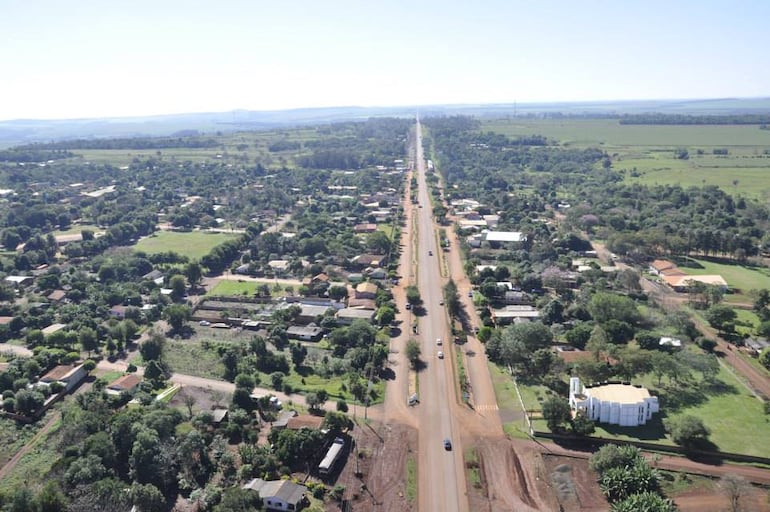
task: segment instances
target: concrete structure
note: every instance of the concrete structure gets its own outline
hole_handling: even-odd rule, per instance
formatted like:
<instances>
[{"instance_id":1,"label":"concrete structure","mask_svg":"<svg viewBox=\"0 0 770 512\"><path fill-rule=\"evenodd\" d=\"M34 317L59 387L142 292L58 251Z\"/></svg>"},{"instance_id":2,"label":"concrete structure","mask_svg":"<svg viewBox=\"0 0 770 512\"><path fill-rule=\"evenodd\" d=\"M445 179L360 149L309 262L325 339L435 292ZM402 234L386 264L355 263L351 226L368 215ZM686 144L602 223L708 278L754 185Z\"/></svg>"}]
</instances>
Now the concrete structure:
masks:
<instances>
[{"instance_id":1,"label":"concrete structure","mask_svg":"<svg viewBox=\"0 0 770 512\"><path fill-rule=\"evenodd\" d=\"M259 478L255 478L243 486L243 489L251 490L257 492L267 510L282 511L290 511L299 510L304 506L306 499L307 488L288 480L282 480L266 481Z\"/></svg>"},{"instance_id":2,"label":"concrete structure","mask_svg":"<svg viewBox=\"0 0 770 512\"><path fill-rule=\"evenodd\" d=\"M595 386L584 387L578 377L571 377L570 382L569 404L574 413L583 412L590 419L598 422L631 427L643 425L659 410L658 397L651 396L648 390L640 386L634 386L628 383L607 383Z\"/></svg>"}]
</instances>

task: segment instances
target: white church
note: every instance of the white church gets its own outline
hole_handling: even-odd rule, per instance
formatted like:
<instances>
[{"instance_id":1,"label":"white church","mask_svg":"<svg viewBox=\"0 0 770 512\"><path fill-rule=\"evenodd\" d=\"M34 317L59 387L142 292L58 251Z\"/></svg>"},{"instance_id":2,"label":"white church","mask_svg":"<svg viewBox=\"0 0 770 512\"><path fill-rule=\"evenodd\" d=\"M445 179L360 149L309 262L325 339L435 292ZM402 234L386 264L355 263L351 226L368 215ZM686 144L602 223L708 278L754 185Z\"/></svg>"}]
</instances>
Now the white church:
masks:
<instances>
[{"instance_id":1,"label":"white church","mask_svg":"<svg viewBox=\"0 0 770 512\"><path fill-rule=\"evenodd\" d=\"M658 398L650 395L649 391L645 388L625 383L607 383L591 386L583 386L578 377L571 377L570 383L569 403L573 413L584 412L589 419L601 423L605 423L622 426L637 426L645 424L659 409Z\"/></svg>"}]
</instances>

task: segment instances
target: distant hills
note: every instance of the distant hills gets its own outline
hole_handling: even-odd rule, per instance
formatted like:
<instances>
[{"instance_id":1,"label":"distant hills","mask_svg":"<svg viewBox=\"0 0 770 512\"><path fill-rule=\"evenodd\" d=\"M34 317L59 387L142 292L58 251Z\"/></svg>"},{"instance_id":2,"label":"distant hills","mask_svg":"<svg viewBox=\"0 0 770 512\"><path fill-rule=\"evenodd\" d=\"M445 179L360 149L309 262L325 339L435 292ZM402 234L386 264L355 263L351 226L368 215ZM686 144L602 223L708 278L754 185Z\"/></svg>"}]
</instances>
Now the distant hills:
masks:
<instances>
[{"instance_id":1,"label":"distant hills","mask_svg":"<svg viewBox=\"0 0 770 512\"><path fill-rule=\"evenodd\" d=\"M131 117L55 120L22 120L0 121L0 147L9 147L14 145L77 138L90 138L181 135L190 131L206 133L274 128L354 120L385 116L402 117L414 116L418 111L421 116L442 115L472 115L482 117L528 116L573 116L604 117L628 114L651 113L697 115L756 114L770 114L770 98L736 98L677 100L612 101L603 102L479 104L384 107L337 107L266 111L237 110L228 112L200 113Z\"/></svg>"}]
</instances>

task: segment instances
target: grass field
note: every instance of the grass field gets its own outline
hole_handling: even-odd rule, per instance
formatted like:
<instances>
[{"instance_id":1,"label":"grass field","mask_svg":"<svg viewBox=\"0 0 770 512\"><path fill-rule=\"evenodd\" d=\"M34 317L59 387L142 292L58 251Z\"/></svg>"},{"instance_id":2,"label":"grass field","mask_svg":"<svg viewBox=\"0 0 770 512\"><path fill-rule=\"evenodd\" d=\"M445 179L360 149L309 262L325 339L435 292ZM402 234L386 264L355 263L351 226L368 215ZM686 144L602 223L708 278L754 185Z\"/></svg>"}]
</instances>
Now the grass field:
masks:
<instances>
[{"instance_id":1,"label":"grass field","mask_svg":"<svg viewBox=\"0 0 770 512\"><path fill-rule=\"evenodd\" d=\"M754 299L749 295L749 291L770 288L770 269L758 267L748 267L739 265L722 263L710 260L690 258L698 263L703 268L680 267L680 269L690 275L706 275L717 274L722 276L727 282L733 293L725 295L724 299L726 303L735 302L751 303Z\"/></svg>"},{"instance_id":2,"label":"grass field","mask_svg":"<svg viewBox=\"0 0 770 512\"><path fill-rule=\"evenodd\" d=\"M627 181L645 184L677 184L685 187L690 186L715 185L730 193L742 194L748 197L770 198L770 153L770 131L749 125L622 125L615 119L517 119L483 121L480 130L493 131L512 136L539 134L570 147L599 147L612 156L613 169L623 172ZM675 148L687 148L690 159L681 160L674 157ZM715 148L728 149L728 155L724 156L712 154Z\"/></svg>"},{"instance_id":3,"label":"grass field","mask_svg":"<svg viewBox=\"0 0 770 512\"><path fill-rule=\"evenodd\" d=\"M221 280L217 283L215 287L207 292L207 295L212 296L230 297L237 296L253 296L256 292L261 283L254 282Z\"/></svg>"},{"instance_id":4,"label":"grass field","mask_svg":"<svg viewBox=\"0 0 770 512\"><path fill-rule=\"evenodd\" d=\"M136 244L136 250L151 254L166 252L171 251L187 257L191 259L199 259L207 254L216 246L228 240L234 239L237 235L225 233L213 233L196 231L185 232L160 231L150 236L142 239Z\"/></svg>"}]
</instances>

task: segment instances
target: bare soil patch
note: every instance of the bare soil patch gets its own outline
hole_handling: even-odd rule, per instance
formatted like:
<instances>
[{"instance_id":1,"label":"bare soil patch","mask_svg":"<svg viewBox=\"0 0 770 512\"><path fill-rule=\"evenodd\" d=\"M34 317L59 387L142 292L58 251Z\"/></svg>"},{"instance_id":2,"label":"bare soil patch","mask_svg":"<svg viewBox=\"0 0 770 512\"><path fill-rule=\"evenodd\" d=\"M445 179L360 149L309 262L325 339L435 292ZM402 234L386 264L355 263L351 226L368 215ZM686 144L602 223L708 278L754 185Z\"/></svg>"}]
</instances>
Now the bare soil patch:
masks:
<instances>
[{"instance_id":1,"label":"bare soil patch","mask_svg":"<svg viewBox=\"0 0 770 512\"><path fill-rule=\"evenodd\" d=\"M353 434L356 444L335 483L346 487L344 499L349 500L353 510L357 512L371 512L375 511L394 512L411 511L416 510L416 503L408 502L406 493L407 479L407 459L410 453L416 457L417 445L417 432L412 428L398 424L365 423L361 422L355 427ZM326 510L330 512L340 510L338 503L327 503Z\"/></svg>"},{"instance_id":2,"label":"bare soil patch","mask_svg":"<svg viewBox=\"0 0 770 512\"><path fill-rule=\"evenodd\" d=\"M697 512L730 510L728 501L726 497L715 490L708 490L700 489L693 491L688 491L677 495L673 497L674 501L679 508L680 512ZM756 512L766 512L770 511L770 505L768 502L768 490L753 486L751 492L745 496L741 498L739 505L741 510Z\"/></svg>"},{"instance_id":3,"label":"bare soil patch","mask_svg":"<svg viewBox=\"0 0 770 512\"><path fill-rule=\"evenodd\" d=\"M469 488L469 504L471 510L509 511L514 510L525 512L558 510L558 503L549 486L547 479L547 471L542 457L538 451L523 444L515 444L505 437L499 438L487 438L479 440L476 445L482 484L480 489Z\"/></svg>"},{"instance_id":4,"label":"bare soil patch","mask_svg":"<svg viewBox=\"0 0 770 512\"><path fill-rule=\"evenodd\" d=\"M609 506L598 486L596 479L596 474L590 470L586 459L544 454L543 459L548 472L548 479L562 510L566 512L581 512L606 511Z\"/></svg>"}]
</instances>

